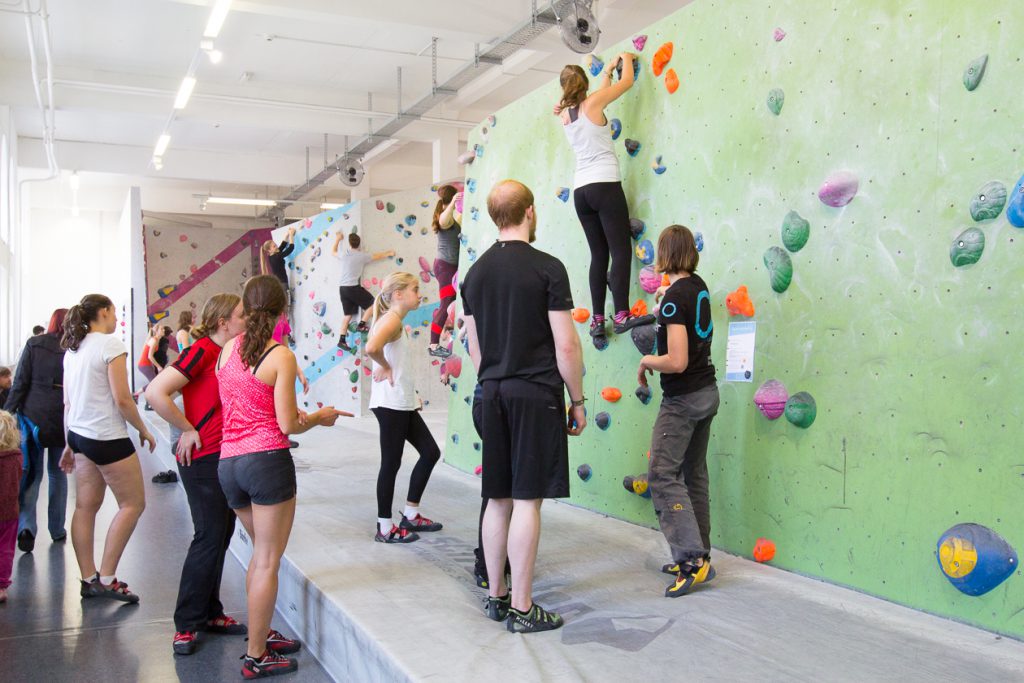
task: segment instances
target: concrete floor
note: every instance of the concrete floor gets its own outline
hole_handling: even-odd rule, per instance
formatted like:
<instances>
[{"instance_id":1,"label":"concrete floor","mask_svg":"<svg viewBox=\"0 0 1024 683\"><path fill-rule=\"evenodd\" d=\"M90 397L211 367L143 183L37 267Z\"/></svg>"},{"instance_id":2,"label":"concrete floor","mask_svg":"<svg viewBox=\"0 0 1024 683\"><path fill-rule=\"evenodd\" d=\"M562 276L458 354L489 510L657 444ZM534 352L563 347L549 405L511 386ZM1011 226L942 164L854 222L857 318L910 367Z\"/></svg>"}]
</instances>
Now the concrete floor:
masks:
<instances>
[{"instance_id":1,"label":"concrete floor","mask_svg":"<svg viewBox=\"0 0 1024 683\"><path fill-rule=\"evenodd\" d=\"M96 599L84 601L79 597L78 569L71 543L52 544L45 529L46 487L44 480L37 511L43 534L32 553L16 551L13 580L7 604L0 605L0 680L7 682L47 681L134 682L194 681L199 682L240 680L240 657L245 651L244 637L203 635L195 655L183 657L172 654L173 614L182 562L193 532L185 495L178 484L152 484L151 476L167 466L155 455L147 454L142 457L148 505L127 548L117 574L142 598L137 606ZM236 558L229 554L222 583L222 597L227 613L244 622L245 618L244 572ZM332 680L309 653L299 653L300 671L286 680L318 683ZM109 493L96 525L100 539L114 511L113 497ZM291 635L292 630L278 614L273 627ZM68 508L68 529L73 508L73 486Z\"/></svg>"}]
</instances>

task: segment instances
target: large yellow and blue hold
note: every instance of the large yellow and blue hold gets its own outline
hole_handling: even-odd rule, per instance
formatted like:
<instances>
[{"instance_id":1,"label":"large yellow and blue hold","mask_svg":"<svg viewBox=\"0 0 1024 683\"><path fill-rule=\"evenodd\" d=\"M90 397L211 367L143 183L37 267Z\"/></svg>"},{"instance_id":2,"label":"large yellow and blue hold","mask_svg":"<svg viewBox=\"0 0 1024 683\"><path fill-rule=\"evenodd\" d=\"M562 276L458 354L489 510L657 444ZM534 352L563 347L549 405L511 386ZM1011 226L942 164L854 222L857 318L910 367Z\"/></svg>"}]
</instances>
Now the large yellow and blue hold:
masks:
<instances>
[{"instance_id":1,"label":"large yellow and blue hold","mask_svg":"<svg viewBox=\"0 0 1024 683\"><path fill-rule=\"evenodd\" d=\"M1014 549L997 533L981 525L968 523L953 526L942 535L937 544L937 559L941 570L953 586L965 594L973 596L980 596L994 589L1009 577L1018 568L1018 557Z\"/></svg>"}]
</instances>

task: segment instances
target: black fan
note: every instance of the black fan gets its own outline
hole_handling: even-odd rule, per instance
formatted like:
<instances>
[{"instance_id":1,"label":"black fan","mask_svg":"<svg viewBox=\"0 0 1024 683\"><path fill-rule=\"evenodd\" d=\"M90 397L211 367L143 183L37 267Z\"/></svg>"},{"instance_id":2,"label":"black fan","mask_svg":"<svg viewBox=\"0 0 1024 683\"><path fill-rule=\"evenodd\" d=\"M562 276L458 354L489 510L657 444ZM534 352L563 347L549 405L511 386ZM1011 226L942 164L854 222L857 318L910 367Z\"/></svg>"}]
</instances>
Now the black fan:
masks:
<instances>
[{"instance_id":1,"label":"black fan","mask_svg":"<svg viewBox=\"0 0 1024 683\"><path fill-rule=\"evenodd\" d=\"M354 187L360 184L364 177L365 171L361 163L356 158L344 158L338 164L338 173L340 181L345 185L350 187Z\"/></svg>"}]
</instances>

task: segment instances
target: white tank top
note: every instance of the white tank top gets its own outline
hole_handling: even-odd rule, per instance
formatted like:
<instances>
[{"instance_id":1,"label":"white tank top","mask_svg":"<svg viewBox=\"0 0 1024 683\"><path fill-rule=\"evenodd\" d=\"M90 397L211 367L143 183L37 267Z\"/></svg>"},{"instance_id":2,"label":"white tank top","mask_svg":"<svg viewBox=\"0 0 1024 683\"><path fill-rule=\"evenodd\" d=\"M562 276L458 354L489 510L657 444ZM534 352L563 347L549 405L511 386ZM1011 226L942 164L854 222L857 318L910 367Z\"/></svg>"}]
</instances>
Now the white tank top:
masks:
<instances>
[{"instance_id":1,"label":"white tank top","mask_svg":"<svg viewBox=\"0 0 1024 683\"><path fill-rule=\"evenodd\" d=\"M383 407L395 410L411 411L418 407L418 401L415 392L412 362L412 345L403 326L400 338L384 346L383 353L392 370L394 382L393 387L388 381L372 382L369 408ZM372 362L372 370L376 370L378 363Z\"/></svg>"},{"instance_id":2,"label":"white tank top","mask_svg":"<svg viewBox=\"0 0 1024 683\"><path fill-rule=\"evenodd\" d=\"M614 146L611 136L611 130L608 124L601 126L594 124L580 107L577 119L563 127L576 157L577 163L573 188L579 188L593 183L604 182L620 182L621 178L618 162L614 152Z\"/></svg>"}]
</instances>

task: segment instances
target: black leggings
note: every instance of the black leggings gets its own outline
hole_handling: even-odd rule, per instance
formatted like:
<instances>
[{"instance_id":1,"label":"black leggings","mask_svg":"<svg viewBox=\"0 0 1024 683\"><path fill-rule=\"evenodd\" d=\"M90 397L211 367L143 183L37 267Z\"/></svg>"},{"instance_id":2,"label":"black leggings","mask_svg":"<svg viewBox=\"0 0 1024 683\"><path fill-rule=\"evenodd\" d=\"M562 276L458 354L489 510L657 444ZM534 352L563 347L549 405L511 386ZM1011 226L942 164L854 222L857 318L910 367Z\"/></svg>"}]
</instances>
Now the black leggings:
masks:
<instances>
[{"instance_id":1,"label":"black leggings","mask_svg":"<svg viewBox=\"0 0 1024 683\"><path fill-rule=\"evenodd\" d=\"M575 208L585 234L591 254L589 279L594 315L605 315L606 285L611 291L616 313L629 310L629 280L631 268L631 236L629 211L621 182L602 182L589 184L576 189L574 193ZM611 262L611 269L609 274L609 258Z\"/></svg>"},{"instance_id":2,"label":"black leggings","mask_svg":"<svg viewBox=\"0 0 1024 683\"><path fill-rule=\"evenodd\" d=\"M380 433L381 461L377 484L378 518L391 518L392 507L397 474L400 468L405 442L409 442L417 451L420 457L411 474L407 501L419 504L433 468L440 456L440 449L418 411L406 411L380 407L371 409L379 423Z\"/></svg>"}]
</instances>

